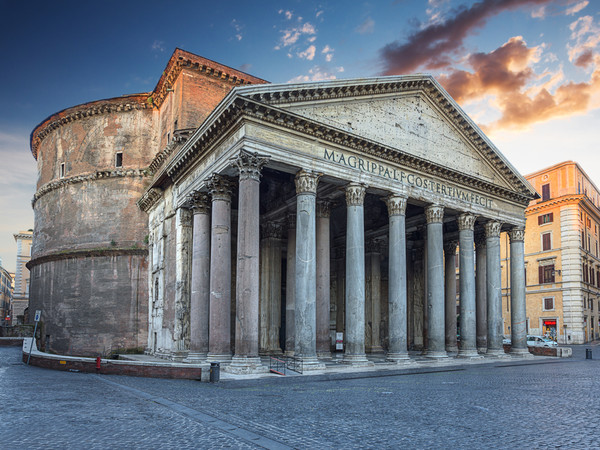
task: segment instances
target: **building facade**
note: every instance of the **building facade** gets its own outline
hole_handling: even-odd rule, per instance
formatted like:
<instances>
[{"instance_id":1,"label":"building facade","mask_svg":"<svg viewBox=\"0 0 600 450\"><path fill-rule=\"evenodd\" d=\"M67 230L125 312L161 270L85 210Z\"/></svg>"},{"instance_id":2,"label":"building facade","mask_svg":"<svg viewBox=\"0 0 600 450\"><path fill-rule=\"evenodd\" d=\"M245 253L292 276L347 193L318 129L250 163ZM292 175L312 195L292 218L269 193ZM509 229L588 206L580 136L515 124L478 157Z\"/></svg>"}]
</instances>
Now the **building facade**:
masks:
<instances>
[{"instance_id":1,"label":"building facade","mask_svg":"<svg viewBox=\"0 0 600 450\"><path fill-rule=\"evenodd\" d=\"M342 334L345 364L368 365L367 353L386 353L389 362L409 362L408 350L421 350L429 358L503 356L502 335L500 234L511 234L511 308L520 327L512 327L513 355L527 355L525 321L524 247L525 207L538 195L433 78L421 75L282 85L272 84L177 49L153 92L72 107L50 118L33 131L31 147L38 159L40 182L33 204L36 217L33 256L31 309L43 309L44 331L52 350L74 354L96 354L116 347L144 348L148 353L172 360L222 362L225 370L244 373L262 370L260 355L285 353L301 359L305 371L322 367L322 359L330 357L336 333ZM457 340L456 290L459 294L460 344Z\"/></svg>"},{"instance_id":2,"label":"building facade","mask_svg":"<svg viewBox=\"0 0 600 450\"><path fill-rule=\"evenodd\" d=\"M543 197L532 202L526 210L527 222L526 226L525 257L527 284L527 325L530 334L550 336L562 344L581 344L598 338L599 333L600 287L599 231L600 225L600 191L577 162L567 161L531 174L525 177ZM510 329L509 274L504 270L503 283L503 309L506 334ZM503 268L511 261L503 251ZM507 248L507 242L503 239L503 250Z\"/></svg>"},{"instance_id":3,"label":"building facade","mask_svg":"<svg viewBox=\"0 0 600 450\"><path fill-rule=\"evenodd\" d=\"M12 325L13 321L12 310L13 288L13 275L2 266L2 262L0 259L0 324L6 326Z\"/></svg>"},{"instance_id":4,"label":"building facade","mask_svg":"<svg viewBox=\"0 0 600 450\"><path fill-rule=\"evenodd\" d=\"M27 231L21 231L13 235L17 245L16 269L14 281L13 304L13 324L23 324L25 319L25 311L28 307L29 303L30 277L30 273L27 264L31 258L32 237L33 235L32 229Z\"/></svg>"},{"instance_id":5,"label":"building facade","mask_svg":"<svg viewBox=\"0 0 600 450\"><path fill-rule=\"evenodd\" d=\"M304 370L322 367L320 359L330 357L333 331L344 333L344 362L354 365L368 364L366 352L386 352L389 362L407 362L409 349L422 350L429 358L478 357L480 352L502 356L502 333L500 235L506 231L510 236L513 311L521 327L513 328L513 354L526 354L525 329L524 238L525 207L537 195L433 78L422 75L284 85L247 86L234 89L166 163L162 164L138 205L149 214L150 268L149 353L186 361L219 360L233 373L260 370L260 354L293 354L303 362ZM459 247L460 341L457 345L456 248Z\"/></svg>"}]
</instances>

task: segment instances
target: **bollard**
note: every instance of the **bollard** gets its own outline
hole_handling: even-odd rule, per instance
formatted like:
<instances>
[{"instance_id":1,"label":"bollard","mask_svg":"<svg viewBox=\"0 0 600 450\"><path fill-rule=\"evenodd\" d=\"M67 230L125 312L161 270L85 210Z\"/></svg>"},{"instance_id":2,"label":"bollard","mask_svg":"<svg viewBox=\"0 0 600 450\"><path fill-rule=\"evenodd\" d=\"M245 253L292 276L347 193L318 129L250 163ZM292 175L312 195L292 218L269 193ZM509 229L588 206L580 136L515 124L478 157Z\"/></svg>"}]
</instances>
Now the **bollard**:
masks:
<instances>
[{"instance_id":1,"label":"bollard","mask_svg":"<svg viewBox=\"0 0 600 450\"><path fill-rule=\"evenodd\" d=\"M591 359L589 360L593 359L592 356L592 349L588 348L587 350L586 348L586 359Z\"/></svg>"},{"instance_id":2,"label":"bollard","mask_svg":"<svg viewBox=\"0 0 600 450\"><path fill-rule=\"evenodd\" d=\"M101 358L99 355L96 359L96 371L99 372L101 368Z\"/></svg>"},{"instance_id":3,"label":"bollard","mask_svg":"<svg viewBox=\"0 0 600 450\"><path fill-rule=\"evenodd\" d=\"M220 378L220 363L218 362L211 362L210 373L210 382L219 382Z\"/></svg>"}]
</instances>

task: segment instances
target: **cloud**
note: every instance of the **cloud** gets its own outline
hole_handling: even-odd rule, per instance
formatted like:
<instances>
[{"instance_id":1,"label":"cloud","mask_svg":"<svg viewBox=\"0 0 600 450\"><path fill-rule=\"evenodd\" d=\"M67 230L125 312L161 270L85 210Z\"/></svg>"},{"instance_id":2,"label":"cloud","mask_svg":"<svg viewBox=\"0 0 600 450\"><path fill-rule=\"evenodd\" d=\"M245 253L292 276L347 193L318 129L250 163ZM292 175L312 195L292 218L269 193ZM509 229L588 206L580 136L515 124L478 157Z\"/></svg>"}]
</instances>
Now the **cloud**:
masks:
<instances>
[{"instance_id":1,"label":"cloud","mask_svg":"<svg viewBox=\"0 0 600 450\"><path fill-rule=\"evenodd\" d=\"M294 45L299 39L303 35L316 35L316 30L314 26L307 22L297 27L292 28L284 30L281 30L282 36L280 39L280 44L275 47L276 50L279 50L280 48Z\"/></svg>"},{"instance_id":2,"label":"cloud","mask_svg":"<svg viewBox=\"0 0 600 450\"><path fill-rule=\"evenodd\" d=\"M474 53L467 58L466 63L472 70L460 70L454 69L438 78L440 82L448 91L452 97L460 103L476 101L488 96L493 97L489 103L499 111L500 118L482 127L488 131L505 128L525 128L534 123L584 112L593 107L592 100L600 91L600 72L595 71L588 82L575 83L570 81L563 81L562 69L554 73L547 71L538 76L531 66L540 61L543 45L529 48L522 37L513 37L503 45L489 53Z\"/></svg>"},{"instance_id":3,"label":"cloud","mask_svg":"<svg viewBox=\"0 0 600 450\"><path fill-rule=\"evenodd\" d=\"M164 52L165 50L165 45L164 41L159 40L155 40L152 44L151 47L152 51Z\"/></svg>"},{"instance_id":4,"label":"cloud","mask_svg":"<svg viewBox=\"0 0 600 450\"><path fill-rule=\"evenodd\" d=\"M278 14L283 14L287 20L291 20L293 16L293 12L286 10L280 9L278 12Z\"/></svg>"},{"instance_id":5,"label":"cloud","mask_svg":"<svg viewBox=\"0 0 600 450\"><path fill-rule=\"evenodd\" d=\"M299 52L297 54L298 57L302 59L306 59L310 61L312 61L314 58L316 50L316 48L314 45L310 45L305 51Z\"/></svg>"},{"instance_id":6,"label":"cloud","mask_svg":"<svg viewBox=\"0 0 600 450\"><path fill-rule=\"evenodd\" d=\"M333 58L334 50L328 45L327 45L322 49L321 53L325 55L325 58L327 62L331 62Z\"/></svg>"},{"instance_id":7,"label":"cloud","mask_svg":"<svg viewBox=\"0 0 600 450\"><path fill-rule=\"evenodd\" d=\"M360 34L368 34L373 33L374 29L374 26L375 22L369 16L366 20L357 27L356 27L355 31L359 33Z\"/></svg>"},{"instance_id":8,"label":"cloud","mask_svg":"<svg viewBox=\"0 0 600 450\"><path fill-rule=\"evenodd\" d=\"M247 63L243 63L239 68L240 71L247 73L251 69L252 65L253 64Z\"/></svg>"},{"instance_id":9,"label":"cloud","mask_svg":"<svg viewBox=\"0 0 600 450\"><path fill-rule=\"evenodd\" d=\"M318 66L314 66L314 67L310 69L306 75L300 75L289 80L287 83L296 83L316 81L323 81L336 79L336 75L323 68ZM343 72L343 67L337 68L337 72Z\"/></svg>"},{"instance_id":10,"label":"cloud","mask_svg":"<svg viewBox=\"0 0 600 450\"><path fill-rule=\"evenodd\" d=\"M532 9L531 16L532 18L536 18L543 19L546 17L546 6L548 5L543 5L541 6L533 10Z\"/></svg>"},{"instance_id":11,"label":"cloud","mask_svg":"<svg viewBox=\"0 0 600 450\"><path fill-rule=\"evenodd\" d=\"M578 61L586 63L587 55L600 44L600 27L595 24L592 16L584 16L571 23L569 27L571 34L570 39L575 42L567 45L569 60L579 66L582 66L576 62Z\"/></svg>"},{"instance_id":12,"label":"cloud","mask_svg":"<svg viewBox=\"0 0 600 450\"><path fill-rule=\"evenodd\" d=\"M589 2L588 0L584 0L566 9L565 14L568 15L574 15L582 10L586 7L588 6Z\"/></svg>"},{"instance_id":13,"label":"cloud","mask_svg":"<svg viewBox=\"0 0 600 450\"><path fill-rule=\"evenodd\" d=\"M235 38L240 42L243 38L242 31L244 27L240 22L235 19L231 20L231 25L234 29L236 33L235 34Z\"/></svg>"},{"instance_id":14,"label":"cloud","mask_svg":"<svg viewBox=\"0 0 600 450\"><path fill-rule=\"evenodd\" d=\"M449 67L452 63L452 57L462 50L465 38L484 25L488 19L504 11L530 6L542 5L551 2L551 0L490 0L485 2L477 2L469 7L461 6L452 10L453 16L441 23L433 23L411 34L404 43L397 41L388 44L380 50L385 75L401 74L413 72L422 66L431 69L440 69Z\"/></svg>"},{"instance_id":15,"label":"cloud","mask_svg":"<svg viewBox=\"0 0 600 450\"><path fill-rule=\"evenodd\" d=\"M315 17L318 18L325 12L322 10L320 10L316 12Z\"/></svg>"}]
</instances>

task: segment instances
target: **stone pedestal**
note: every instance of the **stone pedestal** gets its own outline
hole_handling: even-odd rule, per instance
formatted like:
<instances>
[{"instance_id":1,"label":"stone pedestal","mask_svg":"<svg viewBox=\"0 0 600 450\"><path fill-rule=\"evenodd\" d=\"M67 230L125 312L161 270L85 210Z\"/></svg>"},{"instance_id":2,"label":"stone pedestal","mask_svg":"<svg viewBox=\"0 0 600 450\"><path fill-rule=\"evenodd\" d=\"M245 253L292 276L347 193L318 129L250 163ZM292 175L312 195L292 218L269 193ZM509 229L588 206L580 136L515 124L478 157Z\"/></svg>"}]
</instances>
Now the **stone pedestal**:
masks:
<instances>
[{"instance_id":1,"label":"stone pedestal","mask_svg":"<svg viewBox=\"0 0 600 450\"><path fill-rule=\"evenodd\" d=\"M300 358L303 364L303 370L314 370L324 368L318 361L316 351L316 192L319 175L314 173L301 170L295 177L297 200L296 227L296 253L295 310L295 357Z\"/></svg>"},{"instance_id":2,"label":"stone pedestal","mask_svg":"<svg viewBox=\"0 0 600 450\"><path fill-rule=\"evenodd\" d=\"M445 325L444 290L443 255L443 215L444 207L437 205L431 205L425 208L425 212L427 221L427 242L426 246L427 252L426 256L427 262L427 347L425 355L429 358L446 358L447 354L445 348Z\"/></svg>"},{"instance_id":3,"label":"stone pedestal","mask_svg":"<svg viewBox=\"0 0 600 450\"><path fill-rule=\"evenodd\" d=\"M212 198L211 252L210 287L209 353L207 359L211 361L218 361L222 362L231 360L231 228L231 200L232 186L229 180L219 175L213 175L208 183L209 191Z\"/></svg>"},{"instance_id":4,"label":"stone pedestal","mask_svg":"<svg viewBox=\"0 0 600 450\"><path fill-rule=\"evenodd\" d=\"M458 357L469 358L474 358L479 357L476 345L476 309L475 286L474 243L474 230L475 216L467 213L460 215L458 219L459 231L459 256L460 260L459 265L460 313L460 326L461 338Z\"/></svg>"},{"instance_id":5,"label":"stone pedestal","mask_svg":"<svg viewBox=\"0 0 600 450\"><path fill-rule=\"evenodd\" d=\"M330 319L330 285L331 281L330 268L330 213L331 203L327 201L320 201L317 203L316 220L316 329L317 333L316 338L316 344L317 356L320 358L331 358L331 341L329 329Z\"/></svg>"},{"instance_id":6,"label":"stone pedestal","mask_svg":"<svg viewBox=\"0 0 600 450\"><path fill-rule=\"evenodd\" d=\"M447 352L458 353L457 334L456 290L456 257L457 241L449 241L444 244L445 266L445 344Z\"/></svg>"},{"instance_id":7,"label":"stone pedestal","mask_svg":"<svg viewBox=\"0 0 600 450\"><path fill-rule=\"evenodd\" d=\"M407 200L405 196L391 195L386 199L389 217L389 265L388 310L389 348L387 360L391 362L402 363L409 361L407 342L407 289L405 213Z\"/></svg>"},{"instance_id":8,"label":"stone pedestal","mask_svg":"<svg viewBox=\"0 0 600 450\"><path fill-rule=\"evenodd\" d=\"M239 193L237 249L236 286L236 320L235 353L230 370L239 373L258 372L263 371L258 354L258 341L259 327L258 323L259 295L259 180L261 168L269 159L243 150L235 161L237 167L239 171Z\"/></svg>"},{"instance_id":9,"label":"stone pedestal","mask_svg":"<svg viewBox=\"0 0 600 450\"><path fill-rule=\"evenodd\" d=\"M203 362L207 357L209 342L209 312L210 290L210 217L209 199L208 195L201 193L196 193L192 196L190 204L193 214L193 234L190 309L190 350L186 362L194 363Z\"/></svg>"},{"instance_id":10,"label":"stone pedestal","mask_svg":"<svg viewBox=\"0 0 600 450\"><path fill-rule=\"evenodd\" d=\"M367 360L365 352L365 324L364 320L365 314L365 264L364 241L364 199L366 192L364 185L356 183L351 183L346 186L347 219L346 250L346 343L343 362L351 365L360 366L372 364Z\"/></svg>"}]
</instances>

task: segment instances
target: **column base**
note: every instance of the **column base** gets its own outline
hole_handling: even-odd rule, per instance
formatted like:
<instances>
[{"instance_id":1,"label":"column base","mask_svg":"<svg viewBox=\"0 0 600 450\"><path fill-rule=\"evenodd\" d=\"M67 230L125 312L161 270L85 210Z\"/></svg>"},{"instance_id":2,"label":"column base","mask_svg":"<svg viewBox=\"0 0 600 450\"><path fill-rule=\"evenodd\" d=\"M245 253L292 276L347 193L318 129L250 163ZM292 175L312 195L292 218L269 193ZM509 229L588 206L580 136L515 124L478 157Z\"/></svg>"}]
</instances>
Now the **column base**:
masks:
<instances>
[{"instance_id":1,"label":"column base","mask_svg":"<svg viewBox=\"0 0 600 450\"><path fill-rule=\"evenodd\" d=\"M448 357L447 353L444 349L444 351L431 351L427 350L424 354L425 357L429 359L436 360L440 360L449 358Z\"/></svg>"},{"instance_id":2,"label":"column base","mask_svg":"<svg viewBox=\"0 0 600 450\"><path fill-rule=\"evenodd\" d=\"M297 358L302 362L302 372L312 371L317 370L325 370L325 364L321 363L315 356L311 356L303 357L301 356Z\"/></svg>"},{"instance_id":3,"label":"column base","mask_svg":"<svg viewBox=\"0 0 600 450\"><path fill-rule=\"evenodd\" d=\"M519 349L511 348L509 354L511 357L515 357L524 358L534 357L534 355L530 353L528 349Z\"/></svg>"},{"instance_id":4,"label":"column base","mask_svg":"<svg viewBox=\"0 0 600 450\"><path fill-rule=\"evenodd\" d=\"M187 351L176 351L171 353L170 358L173 361L179 362L183 362L187 357L189 352Z\"/></svg>"},{"instance_id":5,"label":"column base","mask_svg":"<svg viewBox=\"0 0 600 450\"><path fill-rule=\"evenodd\" d=\"M332 355L330 351L317 351L317 355L318 359L332 359Z\"/></svg>"},{"instance_id":6,"label":"column base","mask_svg":"<svg viewBox=\"0 0 600 450\"><path fill-rule=\"evenodd\" d=\"M401 364L409 364L415 362L410 359L408 353L404 353L400 352L398 353L388 353L386 359L386 361L390 363Z\"/></svg>"},{"instance_id":7,"label":"column base","mask_svg":"<svg viewBox=\"0 0 600 450\"><path fill-rule=\"evenodd\" d=\"M284 356L287 357L293 357L295 355L295 351L293 350L287 350L284 352Z\"/></svg>"},{"instance_id":8,"label":"column base","mask_svg":"<svg viewBox=\"0 0 600 450\"><path fill-rule=\"evenodd\" d=\"M365 367L374 366L374 363L370 361L366 358L366 354L355 354L353 355L345 354L341 362L349 365L353 367Z\"/></svg>"},{"instance_id":9,"label":"column base","mask_svg":"<svg viewBox=\"0 0 600 450\"><path fill-rule=\"evenodd\" d=\"M503 359L510 358L510 355L506 354L503 349L492 349L488 348L485 354L485 357L490 358L505 358Z\"/></svg>"},{"instance_id":10,"label":"column base","mask_svg":"<svg viewBox=\"0 0 600 450\"><path fill-rule=\"evenodd\" d=\"M206 362L207 358L207 353L203 352L190 352L187 357L182 362L194 364L202 363Z\"/></svg>"},{"instance_id":11,"label":"column base","mask_svg":"<svg viewBox=\"0 0 600 450\"><path fill-rule=\"evenodd\" d=\"M206 362L219 362L224 364L228 364L230 363L232 358L230 354L220 354L208 353L206 360Z\"/></svg>"},{"instance_id":12,"label":"column base","mask_svg":"<svg viewBox=\"0 0 600 450\"><path fill-rule=\"evenodd\" d=\"M477 347L477 352L481 354L483 354L487 353L487 347Z\"/></svg>"},{"instance_id":13,"label":"column base","mask_svg":"<svg viewBox=\"0 0 600 450\"><path fill-rule=\"evenodd\" d=\"M483 357L484 356L478 354L476 349L460 349L458 353L457 358L466 359L482 359Z\"/></svg>"},{"instance_id":14,"label":"column base","mask_svg":"<svg viewBox=\"0 0 600 450\"><path fill-rule=\"evenodd\" d=\"M446 346L446 352L449 353L458 353L459 349L458 350L458 346L454 345L455 346Z\"/></svg>"},{"instance_id":15,"label":"column base","mask_svg":"<svg viewBox=\"0 0 600 450\"><path fill-rule=\"evenodd\" d=\"M225 372L236 374L251 374L268 373L268 367L264 366L261 361L259 357L233 356L231 363L224 368Z\"/></svg>"},{"instance_id":16,"label":"column base","mask_svg":"<svg viewBox=\"0 0 600 450\"><path fill-rule=\"evenodd\" d=\"M370 348L370 353L375 354L381 354L385 353L383 348L380 346L375 346Z\"/></svg>"}]
</instances>

